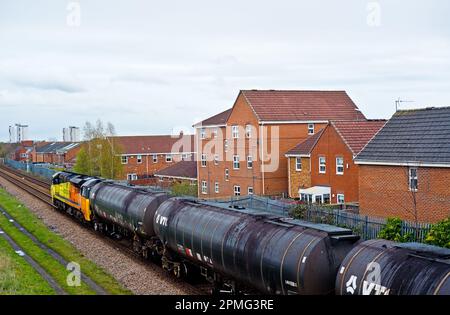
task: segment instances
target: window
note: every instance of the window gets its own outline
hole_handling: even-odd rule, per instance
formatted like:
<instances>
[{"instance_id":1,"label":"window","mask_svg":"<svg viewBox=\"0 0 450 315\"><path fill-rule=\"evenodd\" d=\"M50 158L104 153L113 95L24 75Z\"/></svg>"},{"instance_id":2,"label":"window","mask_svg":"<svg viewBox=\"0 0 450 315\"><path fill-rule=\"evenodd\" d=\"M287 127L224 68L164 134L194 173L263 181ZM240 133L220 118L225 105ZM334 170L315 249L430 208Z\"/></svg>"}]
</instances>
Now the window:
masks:
<instances>
[{"instance_id":1,"label":"window","mask_svg":"<svg viewBox=\"0 0 450 315\"><path fill-rule=\"evenodd\" d=\"M228 140L225 140L224 143L224 151L227 152L228 150Z\"/></svg>"},{"instance_id":2,"label":"window","mask_svg":"<svg viewBox=\"0 0 450 315\"><path fill-rule=\"evenodd\" d=\"M207 162L207 158L206 154L202 154L201 157L201 165L202 167L206 167L207 163L205 162Z\"/></svg>"},{"instance_id":3,"label":"window","mask_svg":"<svg viewBox=\"0 0 450 315\"><path fill-rule=\"evenodd\" d=\"M410 168L409 171L409 189L412 191L417 191L418 189L418 175L417 168Z\"/></svg>"},{"instance_id":4,"label":"window","mask_svg":"<svg viewBox=\"0 0 450 315\"><path fill-rule=\"evenodd\" d=\"M326 173L326 158L324 157L319 157L319 173L324 174Z\"/></svg>"},{"instance_id":5,"label":"window","mask_svg":"<svg viewBox=\"0 0 450 315\"><path fill-rule=\"evenodd\" d=\"M246 138L251 138L252 128L252 126L250 125L246 125Z\"/></svg>"},{"instance_id":6,"label":"window","mask_svg":"<svg viewBox=\"0 0 450 315\"><path fill-rule=\"evenodd\" d=\"M322 195L316 195L315 198L315 203L318 204L322 204Z\"/></svg>"},{"instance_id":7,"label":"window","mask_svg":"<svg viewBox=\"0 0 450 315\"><path fill-rule=\"evenodd\" d=\"M234 155L233 158L233 169L234 169L238 170L240 167L239 161L239 157L238 155Z\"/></svg>"},{"instance_id":8,"label":"window","mask_svg":"<svg viewBox=\"0 0 450 315\"><path fill-rule=\"evenodd\" d=\"M156 154L152 155L152 157L153 163L157 163L158 161L158 156Z\"/></svg>"},{"instance_id":9,"label":"window","mask_svg":"<svg viewBox=\"0 0 450 315\"><path fill-rule=\"evenodd\" d=\"M302 162L301 157L296 157L296 161L294 162L296 162L295 167L296 171L301 171L302 169Z\"/></svg>"},{"instance_id":10,"label":"window","mask_svg":"<svg viewBox=\"0 0 450 315\"><path fill-rule=\"evenodd\" d=\"M253 195L253 188L254 187L250 186L248 188L248 195Z\"/></svg>"},{"instance_id":11,"label":"window","mask_svg":"<svg viewBox=\"0 0 450 315\"><path fill-rule=\"evenodd\" d=\"M235 139L239 138L239 126L235 125L233 126L232 127L232 138Z\"/></svg>"},{"instance_id":12,"label":"window","mask_svg":"<svg viewBox=\"0 0 450 315\"><path fill-rule=\"evenodd\" d=\"M122 156L121 159L121 163L124 164L128 164L128 156Z\"/></svg>"},{"instance_id":13,"label":"window","mask_svg":"<svg viewBox=\"0 0 450 315\"><path fill-rule=\"evenodd\" d=\"M217 138L218 134L218 128L214 128L213 131L213 137L216 138Z\"/></svg>"},{"instance_id":14,"label":"window","mask_svg":"<svg viewBox=\"0 0 450 315\"><path fill-rule=\"evenodd\" d=\"M142 155L137 155L137 163L140 164L142 163Z\"/></svg>"},{"instance_id":15,"label":"window","mask_svg":"<svg viewBox=\"0 0 450 315\"><path fill-rule=\"evenodd\" d=\"M325 204L329 204L330 202L330 194L324 194L323 197L323 203Z\"/></svg>"},{"instance_id":16,"label":"window","mask_svg":"<svg viewBox=\"0 0 450 315\"><path fill-rule=\"evenodd\" d=\"M234 187L234 196L239 196L241 195L241 191L240 186L236 185Z\"/></svg>"},{"instance_id":17,"label":"window","mask_svg":"<svg viewBox=\"0 0 450 315\"><path fill-rule=\"evenodd\" d=\"M207 194L207 183L206 181L202 181L201 188L202 195L203 194Z\"/></svg>"},{"instance_id":18,"label":"window","mask_svg":"<svg viewBox=\"0 0 450 315\"><path fill-rule=\"evenodd\" d=\"M314 133L314 124L308 124L308 135L313 135Z\"/></svg>"},{"instance_id":19,"label":"window","mask_svg":"<svg viewBox=\"0 0 450 315\"><path fill-rule=\"evenodd\" d=\"M170 163L171 161L172 163L172 155L170 154L166 154L166 162Z\"/></svg>"},{"instance_id":20,"label":"window","mask_svg":"<svg viewBox=\"0 0 450 315\"><path fill-rule=\"evenodd\" d=\"M340 204L344 204L345 202L345 198L344 194L337 194L337 203Z\"/></svg>"},{"instance_id":21,"label":"window","mask_svg":"<svg viewBox=\"0 0 450 315\"><path fill-rule=\"evenodd\" d=\"M219 183L217 182L215 182L215 193L219 193Z\"/></svg>"},{"instance_id":22,"label":"window","mask_svg":"<svg viewBox=\"0 0 450 315\"><path fill-rule=\"evenodd\" d=\"M217 155L214 155L214 164L217 165L219 164L219 155L215 154Z\"/></svg>"},{"instance_id":23,"label":"window","mask_svg":"<svg viewBox=\"0 0 450 315\"><path fill-rule=\"evenodd\" d=\"M137 180L138 178L137 179L137 174L132 173L134 174L127 174L127 179L128 181Z\"/></svg>"},{"instance_id":24,"label":"window","mask_svg":"<svg viewBox=\"0 0 450 315\"><path fill-rule=\"evenodd\" d=\"M228 181L229 179L229 170L227 167L225 170L225 180Z\"/></svg>"},{"instance_id":25,"label":"window","mask_svg":"<svg viewBox=\"0 0 450 315\"><path fill-rule=\"evenodd\" d=\"M252 169L253 164L252 157L253 156L247 156L247 167L248 169Z\"/></svg>"},{"instance_id":26,"label":"window","mask_svg":"<svg viewBox=\"0 0 450 315\"><path fill-rule=\"evenodd\" d=\"M206 130L205 128L201 128L200 133L200 135L201 139L205 139L206 137Z\"/></svg>"},{"instance_id":27,"label":"window","mask_svg":"<svg viewBox=\"0 0 450 315\"><path fill-rule=\"evenodd\" d=\"M336 174L339 175L343 175L344 173L344 161L343 157L337 157L336 160Z\"/></svg>"}]
</instances>

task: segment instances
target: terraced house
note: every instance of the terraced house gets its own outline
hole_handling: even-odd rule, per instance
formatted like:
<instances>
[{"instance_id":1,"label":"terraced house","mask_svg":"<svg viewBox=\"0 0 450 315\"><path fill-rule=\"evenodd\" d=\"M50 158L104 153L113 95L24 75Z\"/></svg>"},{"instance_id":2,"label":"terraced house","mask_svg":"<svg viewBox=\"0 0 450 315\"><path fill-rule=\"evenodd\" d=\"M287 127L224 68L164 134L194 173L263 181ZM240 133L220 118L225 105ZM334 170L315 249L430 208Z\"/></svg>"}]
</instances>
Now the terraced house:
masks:
<instances>
[{"instance_id":1,"label":"terraced house","mask_svg":"<svg viewBox=\"0 0 450 315\"><path fill-rule=\"evenodd\" d=\"M289 197L298 198L307 203L334 203L338 204L349 203L358 203L359 199L359 168L354 162L355 157L383 126L387 122L384 120L369 120L365 121L333 121L323 129L312 135L287 152L289 181Z\"/></svg>"},{"instance_id":2,"label":"terraced house","mask_svg":"<svg viewBox=\"0 0 450 315\"><path fill-rule=\"evenodd\" d=\"M163 135L141 136L117 136L112 139L116 142L121 151L121 162L124 168L124 179L131 181L142 179L152 178L155 173L180 161L193 160L195 152L194 145L194 135L183 135L181 132L179 136Z\"/></svg>"},{"instance_id":3,"label":"terraced house","mask_svg":"<svg viewBox=\"0 0 450 315\"><path fill-rule=\"evenodd\" d=\"M332 120L367 120L345 91L312 91L246 90L240 91L232 108L196 124L197 157L199 196L208 199L252 194L265 195L288 195L288 164L284 154L298 143L322 129Z\"/></svg>"},{"instance_id":4,"label":"terraced house","mask_svg":"<svg viewBox=\"0 0 450 315\"><path fill-rule=\"evenodd\" d=\"M397 111L393 116L374 138L370 141L357 157L355 161L359 166L359 182L360 214L382 217L397 217L408 220L415 220L432 223L450 217L450 107L411 110Z\"/></svg>"}]
</instances>

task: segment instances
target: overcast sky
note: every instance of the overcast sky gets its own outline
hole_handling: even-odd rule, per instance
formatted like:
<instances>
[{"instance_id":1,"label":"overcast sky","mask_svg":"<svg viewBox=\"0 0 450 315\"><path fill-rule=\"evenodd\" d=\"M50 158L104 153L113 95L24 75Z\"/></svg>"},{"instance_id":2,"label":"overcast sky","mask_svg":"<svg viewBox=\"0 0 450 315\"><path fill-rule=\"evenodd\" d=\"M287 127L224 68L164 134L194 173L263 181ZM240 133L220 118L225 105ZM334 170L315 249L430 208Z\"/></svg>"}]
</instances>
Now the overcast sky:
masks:
<instances>
[{"instance_id":1,"label":"overcast sky","mask_svg":"<svg viewBox=\"0 0 450 315\"><path fill-rule=\"evenodd\" d=\"M334 89L345 90L368 118L389 118L395 110L394 102L398 97L415 102L401 104L402 108L450 105L450 1L434 1L412 0L280 1L248 0L206 1L188 0L173 1L39 0L0 0L0 141L8 141L8 125L16 123L30 124L29 137L35 139L63 138L61 128L71 125L82 126L86 120L100 119L113 122L119 134L127 135L172 133L173 129L189 128L193 123L232 106L240 89ZM81 19L77 20L77 6L71 2L80 3Z\"/></svg>"}]
</instances>

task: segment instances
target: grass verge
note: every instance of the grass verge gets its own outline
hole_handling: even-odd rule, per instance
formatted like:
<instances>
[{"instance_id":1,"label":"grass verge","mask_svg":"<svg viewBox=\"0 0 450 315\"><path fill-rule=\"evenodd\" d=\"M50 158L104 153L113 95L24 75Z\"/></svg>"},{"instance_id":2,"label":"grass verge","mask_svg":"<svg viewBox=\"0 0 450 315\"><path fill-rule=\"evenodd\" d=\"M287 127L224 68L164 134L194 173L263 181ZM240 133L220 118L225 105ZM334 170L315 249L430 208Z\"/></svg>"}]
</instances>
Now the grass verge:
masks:
<instances>
[{"instance_id":1,"label":"grass verge","mask_svg":"<svg viewBox=\"0 0 450 315\"><path fill-rule=\"evenodd\" d=\"M0 188L0 206L4 208L14 219L37 238L41 242L58 253L68 261L72 261L79 264L82 272L111 294L131 294L131 292L125 288L103 269L85 257L72 245L57 234L49 230L42 221L38 219L35 215L16 199L11 196L4 190ZM67 287L66 282L67 272L64 267L61 274L54 262L58 263L48 254L36 253L32 245L28 245L25 243L31 243L27 237L23 235L28 241L22 240L20 235L13 235L5 229L6 232L21 246L27 251L26 245L32 251L28 254L34 258L30 253L35 253L39 259L34 259L41 264L41 259L45 265L41 265L48 272L53 276L54 272L56 281L63 280L64 282L60 283L69 293L78 294L92 294L93 292L84 284L80 287ZM3 215L3 224L8 223L11 227L12 225ZM48 258L51 262L45 262ZM51 274L53 267L55 271Z\"/></svg>"},{"instance_id":2,"label":"grass verge","mask_svg":"<svg viewBox=\"0 0 450 315\"><path fill-rule=\"evenodd\" d=\"M54 291L50 286L45 279L40 276L38 272L33 269L23 257L19 256L4 238L0 236L0 295L52 295L56 293Z\"/></svg>"}]
</instances>

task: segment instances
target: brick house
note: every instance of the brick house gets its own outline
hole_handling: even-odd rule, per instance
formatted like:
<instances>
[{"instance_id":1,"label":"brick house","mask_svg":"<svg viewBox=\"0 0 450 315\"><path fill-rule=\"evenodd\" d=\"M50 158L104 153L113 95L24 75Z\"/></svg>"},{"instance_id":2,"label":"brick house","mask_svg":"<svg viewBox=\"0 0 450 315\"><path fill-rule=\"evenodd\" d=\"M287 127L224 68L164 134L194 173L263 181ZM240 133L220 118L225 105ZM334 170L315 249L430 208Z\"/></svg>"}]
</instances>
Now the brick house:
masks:
<instances>
[{"instance_id":1,"label":"brick house","mask_svg":"<svg viewBox=\"0 0 450 315\"><path fill-rule=\"evenodd\" d=\"M197 165L196 161L181 161L163 169L155 173L155 176L158 180L158 185L167 188L171 186L175 183L188 183L194 186L197 182Z\"/></svg>"},{"instance_id":2,"label":"brick house","mask_svg":"<svg viewBox=\"0 0 450 315\"><path fill-rule=\"evenodd\" d=\"M345 91L286 91L264 90L242 90L238 95L232 108L195 125L196 132L198 171L199 196L206 198L221 198L236 195L244 195L253 194L274 196L287 195L288 189L286 152L304 139L322 129L332 120L367 120L350 98Z\"/></svg>"},{"instance_id":3,"label":"brick house","mask_svg":"<svg viewBox=\"0 0 450 315\"><path fill-rule=\"evenodd\" d=\"M76 156L81 148L80 143L76 142L54 142L50 143L41 143L35 146L34 150L32 152L32 163L48 163L61 166L66 166L71 167L75 162Z\"/></svg>"},{"instance_id":4,"label":"brick house","mask_svg":"<svg viewBox=\"0 0 450 315\"><path fill-rule=\"evenodd\" d=\"M178 136L163 135L147 136L119 136L112 138L120 147L121 153L121 159L124 169L124 179L131 181L146 178L152 178L155 173L163 169L183 160L192 160L195 154L194 135L185 135L181 134Z\"/></svg>"},{"instance_id":5,"label":"brick house","mask_svg":"<svg viewBox=\"0 0 450 315\"><path fill-rule=\"evenodd\" d=\"M367 145L356 158L360 171L359 176L360 214L382 217L397 217L407 220L415 220L433 223L450 216L450 107L433 108L397 111L382 129Z\"/></svg>"},{"instance_id":6,"label":"brick house","mask_svg":"<svg viewBox=\"0 0 450 315\"><path fill-rule=\"evenodd\" d=\"M359 173L358 166L354 164L354 158L382 127L387 122L384 120L369 120L365 121L333 121L324 128L300 143L295 147L287 152L288 166L289 198L298 198L307 203L333 203L337 204L350 203L357 203L359 199L358 191L359 179Z\"/></svg>"},{"instance_id":7,"label":"brick house","mask_svg":"<svg viewBox=\"0 0 450 315\"><path fill-rule=\"evenodd\" d=\"M34 149L35 144L34 142L30 140L20 142L17 146L11 156L13 160L25 163L27 162L31 162L32 160L32 153Z\"/></svg>"}]
</instances>

